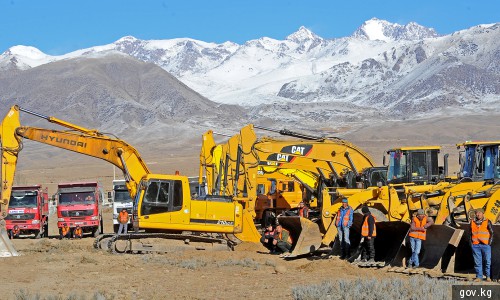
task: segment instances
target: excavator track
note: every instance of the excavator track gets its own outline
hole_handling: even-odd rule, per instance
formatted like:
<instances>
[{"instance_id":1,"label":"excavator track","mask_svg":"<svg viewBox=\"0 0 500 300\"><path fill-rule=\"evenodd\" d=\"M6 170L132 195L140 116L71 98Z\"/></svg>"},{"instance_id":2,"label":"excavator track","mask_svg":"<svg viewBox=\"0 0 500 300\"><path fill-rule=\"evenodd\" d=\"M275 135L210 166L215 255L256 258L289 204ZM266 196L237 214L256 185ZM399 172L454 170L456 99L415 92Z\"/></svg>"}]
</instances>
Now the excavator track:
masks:
<instances>
[{"instance_id":1,"label":"excavator track","mask_svg":"<svg viewBox=\"0 0 500 300\"><path fill-rule=\"evenodd\" d=\"M226 239L207 236L184 234L156 233L133 233L129 234L114 235L108 240L107 251L114 254L134 253L138 254L143 253L163 253L186 250L229 251L233 251L235 244Z\"/></svg>"},{"instance_id":2,"label":"excavator track","mask_svg":"<svg viewBox=\"0 0 500 300\"><path fill-rule=\"evenodd\" d=\"M94 241L93 245L95 249L100 249L107 250L109 239L115 235L117 235L113 233L109 233L105 234L101 234L96 237Z\"/></svg>"}]
</instances>

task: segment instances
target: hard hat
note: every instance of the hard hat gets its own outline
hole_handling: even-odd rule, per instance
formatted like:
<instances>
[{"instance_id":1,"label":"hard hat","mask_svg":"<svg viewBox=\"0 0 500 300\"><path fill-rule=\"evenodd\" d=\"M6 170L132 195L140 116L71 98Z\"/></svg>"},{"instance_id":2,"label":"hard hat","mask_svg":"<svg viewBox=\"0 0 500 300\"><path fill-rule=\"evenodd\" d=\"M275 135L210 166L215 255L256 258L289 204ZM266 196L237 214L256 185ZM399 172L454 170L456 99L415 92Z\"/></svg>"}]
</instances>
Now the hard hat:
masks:
<instances>
[{"instance_id":1,"label":"hard hat","mask_svg":"<svg viewBox=\"0 0 500 300\"><path fill-rule=\"evenodd\" d=\"M418 209L417 211L417 215L425 215L425 213L423 209Z\"/></svg>"},{"instance_id":2,"label":"hard hat","mask_svg":"<svg viewBox=\"0 0 500 300\"><path fill-rule=\"evenodd\" d=\"M347 198L343 198L342 201L342 203L348 203L348 199Z\"/></svg>"},{"instance_id":3,"label":"hard hat","mask_svg":"<svg viewBox=\"0 0 500 300\"><path fill-rule=\"evenodd\" d=\"M369 213L370 212L368 207L367 206L363 206L361 210L363 213Z\"/></svg>"}]
</instances>

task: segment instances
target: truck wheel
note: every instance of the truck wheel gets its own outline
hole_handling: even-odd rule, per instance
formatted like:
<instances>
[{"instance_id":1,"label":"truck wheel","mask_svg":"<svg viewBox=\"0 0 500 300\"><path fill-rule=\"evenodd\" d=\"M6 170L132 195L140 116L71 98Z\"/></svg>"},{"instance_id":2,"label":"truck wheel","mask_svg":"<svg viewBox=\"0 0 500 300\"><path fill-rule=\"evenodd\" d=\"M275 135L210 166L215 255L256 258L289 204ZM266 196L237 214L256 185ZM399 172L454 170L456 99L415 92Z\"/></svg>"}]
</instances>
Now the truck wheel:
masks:
<instances>
[{"instance_id":1,"label":"truck wheel","mask_svg":"<svg viewBox=\"0 0 500 300\"><path fill-rule=\"evenodd\" d=\"M114 233L118 233L119 225L120 224L113 224L113 229Z\"/></svg>"}]
</instances>

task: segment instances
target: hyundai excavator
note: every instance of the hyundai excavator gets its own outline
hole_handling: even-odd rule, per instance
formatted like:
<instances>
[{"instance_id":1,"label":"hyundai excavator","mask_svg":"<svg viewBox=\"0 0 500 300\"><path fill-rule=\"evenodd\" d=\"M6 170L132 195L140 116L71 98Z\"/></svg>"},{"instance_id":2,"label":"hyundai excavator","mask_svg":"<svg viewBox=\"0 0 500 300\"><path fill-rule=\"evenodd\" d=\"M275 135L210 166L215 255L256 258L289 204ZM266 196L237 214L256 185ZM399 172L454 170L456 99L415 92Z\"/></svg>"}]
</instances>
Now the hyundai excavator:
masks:
<instances>
[{"instance_id":1,"label":"hyundai excavator","mask_svg":"<svg viewBox=\"0 0 500 300\"><path fill-rule=\"evenodd\" d=\"M45 116L17 106L13 106L1 123L2 177L2 190L0 206L0 219L4 219L8 212L8 206L18 157L23 145L24 138L104 160L114 165L123 172L127 187L134 202L134 226L139 229L144 229L147 233L136 233L124 235L115 235L110 238L108 245L111 252L140 252L165 251L161 246L156 247L147 243L150 238L178 240L181 246L194 246L198 249L232 249L233 243L226 238L213 235L229 234L240 240L256 242L261 238L253 223L255 198L249 197L243 198L241 194L233 193L237 197L212 197L205 199L191 199L188 177L177 175L152 174L136 149L118 138L106 135L94 129L87 129L53 117ZM54 130L20 125L19 112L25 112L66 128L66 130ZM2 226L2 249L5 255L18 255L6 237L5 226ZM238 182L239 163L235 162L232 166L235 181ZM241 147L238 141L230 152L237 157ZM229 191L238 185L227 185ZM182 232L191 232L194 234L182 234ZM243 177L243 181L250 181Z\"/></svg>"}]
</instances>

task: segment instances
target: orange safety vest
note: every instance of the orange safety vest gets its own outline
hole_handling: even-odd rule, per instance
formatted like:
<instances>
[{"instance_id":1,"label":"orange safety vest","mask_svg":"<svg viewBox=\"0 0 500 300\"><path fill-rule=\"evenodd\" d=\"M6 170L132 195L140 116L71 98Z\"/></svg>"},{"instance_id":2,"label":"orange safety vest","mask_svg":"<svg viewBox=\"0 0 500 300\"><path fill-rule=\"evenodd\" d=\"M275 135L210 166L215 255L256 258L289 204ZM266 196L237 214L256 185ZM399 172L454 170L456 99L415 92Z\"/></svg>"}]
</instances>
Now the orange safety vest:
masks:
<instances>
[{"instance_id":1,"label":"orange safety vest","mask_svg":"<svg viewBox=\"0 0 500 300\"><path fill-rule=\"evenodd\" d=\"M278 234L279 240L282 240L282 232L284 231L288 232L288 237L287 242L291 244L292 244L292 241L289 231L285 229L283 229L281 230L283 231Z\"/></svg>"},{"instance_id":2,"label":"orange safety vest","mask_svg":"<svg viewBox=\"0 0 500 300\"><path fill-rule=\"evenodd\" d=\"M349 221L350 211L351 213L351 209L349 206L344 216L343 221L343 226L346 227L347 227ZM337 213L336 220L336 226L339 227L340 223L340 208Z\"/></svg>"},{"instance_id":3,"label":"orange safety vest","mask_svg":"<svg viewBox=\"0 0 500 300\"><path fill-rule=\"evenodd\" d=\"M123 211L119 213L119 215L118 219L120 223L125 224L127 223L129 218L128 216L128 212L125 211L124 213Z\"/></svg>"},{"instance_id":4,"label":"orange safety vest","mask_svg":"<svg viewBox=\"0 0 500 300\"><path fill-rule=\"evenodd\" d=\"M369 233L369 227L368 220L369 216L367 217L366 217L364 222L363 222L361 235L365 237L368 237ZM372 237L376 237L376 218L373 216L372 216L374 220L374 226L372 234Z\"/></svg>"},{"instance_id":5,"label":"orange safety vest","mask_svg":"<svg viewBox=\"0 0 500 300\"><path fill-rule=\"evenodd\" d=\"M308 209L304 206L305 207L300 208L299 211L299 215L300 217L304 217L304 210Z\"/></svg>"},{"instance_id":6,"label":"orange safety vest","mask_svg":"<svg viewBox=\"0 0 500 300\"><path fill-rule=\"evenodd\" d=\"M489 245L490 233L488 230L488 220L484 219L483 219L482 223L478 226L474 220L471 221L471 223L472 243L476 245L481 243L484 244Z\"/></svg>"},{"instance_id":7,"label":"orange safety vest","mask_svg":"<svg viewBox=\"0 0 500 300\"><path fill-rule=\"evenodd\" d=\"M75 236L82 235L82 229L80 228L75 228L74 233Z\"/></svg>"},{"instance_id":8,"label":"orange safety vest","mask_svg":"<svg viewBox=\"0 0 500 300\"><path fill-rule=\"evenodd\" d=\"M415 238L423 240L426 240L426 230L413 230L409 229L411 230L409 234L409 236ZM421 221L416 217L414 217L413 221L415 222L415 226L418 227L422 227L422 228L426 225L427 221L427 216L425 216Z\"/></svg>"},{"instance_id":9,"label":"orange safety vest","mask_svg":"<svg viewBox=\"0 0 500 300\"><path fill-rule=\"evenodd\" d=\"M69 232L70 228L69 226L65 227L63 225L62 230L62 235L64 236Z\"/></svg>"}]
</instances>

